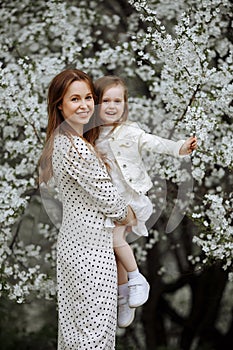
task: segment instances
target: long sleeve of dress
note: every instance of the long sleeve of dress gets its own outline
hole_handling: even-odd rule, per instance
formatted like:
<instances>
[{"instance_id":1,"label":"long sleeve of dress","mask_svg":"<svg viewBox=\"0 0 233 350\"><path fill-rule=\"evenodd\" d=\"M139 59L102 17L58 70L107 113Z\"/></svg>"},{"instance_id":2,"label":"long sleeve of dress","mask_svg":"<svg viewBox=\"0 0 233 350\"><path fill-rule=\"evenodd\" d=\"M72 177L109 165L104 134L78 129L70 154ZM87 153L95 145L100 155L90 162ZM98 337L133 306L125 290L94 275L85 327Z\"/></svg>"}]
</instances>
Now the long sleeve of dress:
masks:
<instances>
[{"instance_id":1,"label":"long sleeve of dress","mask_svg":"<svg viewBox=\"0 0 233 350\"><path fill-rule=\"evenodd\" d=\"M68 173L70 177L82 187L85 192L91 199L96 208L106 216L114 220L120 221L125 219L127 215L127 209L126 204L122 197L119 194L116 188L114 187L108 174L105 166L101 160L97 156L93 149L91 149L81 137L74 137L73 142L69 141L70 145L68 151L64 154L63 163L63 170Z\"/></svg>"}]
</instances>

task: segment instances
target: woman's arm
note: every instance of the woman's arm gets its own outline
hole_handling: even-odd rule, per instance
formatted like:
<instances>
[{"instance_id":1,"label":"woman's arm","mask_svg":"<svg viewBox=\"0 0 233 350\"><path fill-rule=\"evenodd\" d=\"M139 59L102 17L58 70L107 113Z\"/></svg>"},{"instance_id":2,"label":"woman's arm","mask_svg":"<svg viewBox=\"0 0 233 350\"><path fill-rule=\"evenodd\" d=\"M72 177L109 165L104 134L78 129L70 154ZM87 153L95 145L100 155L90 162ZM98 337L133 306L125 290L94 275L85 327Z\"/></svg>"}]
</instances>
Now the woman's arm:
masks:
<instances>
[{"instance_id":1,"label":"woman's arm","mask_svg":"<svg viewBox=\"0 0 233 350\"><path fill-rule=\"evenodd\" d=\"M136 217L134 212L130 206L128 206L127 209L127 215L125 219L120 221L118 219L116 222L117 225L131 226L135 226L137 223Z\"/></svg>"},{"instance_id":2,"label":"woman's arm","mask_svg":"<svg viewBox=\"0 0 233 350\"><path fill-rule=\"evenodd\" d=\"M128 216L127 213L127 207L125 202L113 185L105 167L103 163L99 160L94 152L90 150L85 141L81 138L75 137L75 143L70 145L69 152L64 154L63 163L63 171L69 174L72 181L82 187L85 192L92 200L93 206L103 213L106 216L111 218L115 221L117 220L122 221L128 218L131 219L132 215L128 209Z\"/></svg>"}]
</instances>

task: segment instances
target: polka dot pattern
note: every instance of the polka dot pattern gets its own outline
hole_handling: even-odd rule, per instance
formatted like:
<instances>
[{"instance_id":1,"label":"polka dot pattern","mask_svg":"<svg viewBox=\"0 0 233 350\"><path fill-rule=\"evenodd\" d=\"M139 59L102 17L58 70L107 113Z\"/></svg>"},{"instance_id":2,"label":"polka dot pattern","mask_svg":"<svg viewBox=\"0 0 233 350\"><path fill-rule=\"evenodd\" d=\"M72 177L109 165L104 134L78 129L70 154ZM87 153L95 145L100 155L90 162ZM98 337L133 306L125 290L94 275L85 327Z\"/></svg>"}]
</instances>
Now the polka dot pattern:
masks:
<instances>
[{"instance_id":1,"label":"polka dot pattern","mask_svg":"<svg viewBox=\"0 0 233 350\"><path fill-rule=\"evenodd\" d=\"M53 167L55 180L61 194L63 205L63 216L61 228L58 236L57 255L58 310L59 314L58 350L90 350L94 349L113 350L115 346L116 316L117 310L117 277L115 259L112 247L112 228L105 227L106 217L119 220L124 219L126 215L126 207L125 203L111 183L105 167L97 158L92 150L87 145L82 138L74 137L72 142L65 135L59 135L55 137L53 157Z\"/></svg>"}]
</instances>

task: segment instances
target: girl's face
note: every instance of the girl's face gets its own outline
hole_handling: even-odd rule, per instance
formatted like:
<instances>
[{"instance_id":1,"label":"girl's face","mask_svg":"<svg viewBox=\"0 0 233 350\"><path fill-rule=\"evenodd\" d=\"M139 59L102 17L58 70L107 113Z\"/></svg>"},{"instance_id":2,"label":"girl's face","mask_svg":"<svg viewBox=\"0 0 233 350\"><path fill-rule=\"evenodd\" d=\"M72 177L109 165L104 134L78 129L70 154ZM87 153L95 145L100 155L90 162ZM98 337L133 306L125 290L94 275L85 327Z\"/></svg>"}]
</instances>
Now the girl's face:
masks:
<instances>
[{"instance_id":1,"label":"girl's face","mask_svg":"<svg viewBox=\"0 0 233 350\"><path fill-rule=\"evenodd\" d=\"M90 88L85 81L75 81L70 84L63 98L62 102L58 107L61 111L64 118L79 134L83 135L83 125L87 124L93 114L94 110L94 101L92 93Z\"/></svg>"},{"instance_id":2,"label":"girl's face","mask_svg":"<svg viewBox=\"0 0 233 350\"><path fill-rule=\"evenodd\" d=\"M103 92L102 100L99 107L99 115L101 120L106 124L110 125L120 120L124 112L125 101L124 100L124 90L123 86L119 85L114 85L110 87L105 89L104 94Z\"/></svg>"}]
</instances>

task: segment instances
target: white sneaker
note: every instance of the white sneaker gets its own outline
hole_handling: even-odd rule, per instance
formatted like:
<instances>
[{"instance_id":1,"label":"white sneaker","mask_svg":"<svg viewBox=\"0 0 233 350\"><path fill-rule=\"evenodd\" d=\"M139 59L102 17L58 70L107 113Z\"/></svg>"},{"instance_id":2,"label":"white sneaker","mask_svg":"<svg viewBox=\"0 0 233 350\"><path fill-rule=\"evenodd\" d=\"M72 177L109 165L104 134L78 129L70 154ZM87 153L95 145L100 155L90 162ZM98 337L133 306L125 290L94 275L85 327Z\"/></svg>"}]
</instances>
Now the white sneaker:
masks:
<instances>
[{"instance_id":1,"label":"white sneaker","mask_svg":"<svg viewBox=\"0 0 233 350\"><path fill-rule=\"evenodd\" d=\"M118 296L118 320L117 318L118 327L123 328L127 327L133 322L135 314L135 309L129 307L127 298L123 296Z\"/></svg>"},{"instance_id":2,"label":"white sneaker","mask_svg":"<svg viewBox=\"0 0 233 350\"><path fill-rule=\"evenodd\" d=\"M138 307L142 305L148 300L150 287L149 284L145 278L142 274L139 274L136 278L130 279L128 283L129 293L128 303L130 308L134 308Z\"/></svg>"}]
</instances>

